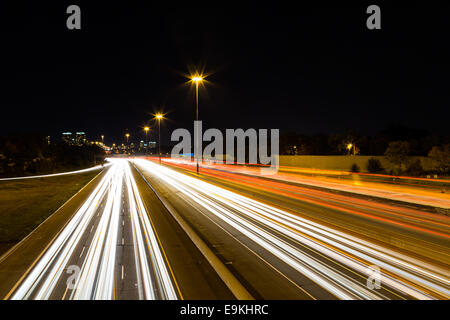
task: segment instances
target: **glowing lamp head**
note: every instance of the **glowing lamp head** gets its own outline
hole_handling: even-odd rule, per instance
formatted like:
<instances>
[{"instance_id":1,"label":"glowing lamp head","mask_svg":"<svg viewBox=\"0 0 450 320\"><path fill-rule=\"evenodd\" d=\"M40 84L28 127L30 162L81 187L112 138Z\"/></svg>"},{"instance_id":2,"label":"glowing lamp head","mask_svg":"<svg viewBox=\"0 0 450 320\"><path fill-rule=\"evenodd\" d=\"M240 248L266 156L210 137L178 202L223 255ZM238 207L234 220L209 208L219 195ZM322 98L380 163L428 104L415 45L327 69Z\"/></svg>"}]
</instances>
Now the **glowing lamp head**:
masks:
<instances>
[{"instance_id":1,"label":"glowing lamp head","mask_svg":"<svg viewBox=\"0 0 450 320\"><path fill-rule=\"evenodd\" d=\"M194 76L193 78L192 76L192 81L196 82L197 83L203 81L203 78L200 76Z\"/></svg>"},{"instance_id":2,"label":"glowing lamp head","mask_svg":"<svg viewBox=\"0 0 450 320\"><path fill-rule=\"evenodd\" d=\"M145 132L146 131L149 131L150 128L148 127L144 127Z\"/></svg>"},{"instance_id":3,"label":"glowing lamp head","mask_svg":"<svg viewBox=\"0 0 450 320\"><path fill-rule=\"evenodd\" d=\"M128 134L127 132L125 136L128 138L130 136L129 132Z\"/></svg>"},{"instance_id":4,"label":"glowing lamp head","mask_svg":"<svg viewBox=\"0 0 450 320\"><path fill-rule=\"evenodd\" d=\"M163 115L159 113L155 115L155 118L159 120L163 118Z\"/></svg>"},{"instance_id":5,"label":"glowing lamp head","mask_svg":"<svg viewBox=\"0 0 450 320\"><path fill-rule=\"evenodd\" d=\"M348 144L347 145L347 149L351 150L349 149L351 149L353 145L350 143Z\"/></svg>"}]
</instances>

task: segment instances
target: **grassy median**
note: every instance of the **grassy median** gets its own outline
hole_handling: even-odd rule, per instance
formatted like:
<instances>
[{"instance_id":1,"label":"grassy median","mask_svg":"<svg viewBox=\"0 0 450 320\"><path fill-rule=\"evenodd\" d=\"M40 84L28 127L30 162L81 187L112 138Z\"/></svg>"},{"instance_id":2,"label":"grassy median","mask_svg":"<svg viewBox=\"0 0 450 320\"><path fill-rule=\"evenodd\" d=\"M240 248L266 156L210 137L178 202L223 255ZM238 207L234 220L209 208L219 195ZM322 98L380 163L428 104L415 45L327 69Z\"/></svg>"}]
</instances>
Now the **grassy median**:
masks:
<instances>
[{"instance_id":1,"label":"grassy median","mask_svg":"<svg viewBox=\"0 0 450 320\"><path fill-rule=\"evenodd\" d=\"M98 174L101 170L97 170L78 174L53 177L7 181L0 181L0 256L7 250L26 236L78 191Z\"/></svg>"}]
</instances>

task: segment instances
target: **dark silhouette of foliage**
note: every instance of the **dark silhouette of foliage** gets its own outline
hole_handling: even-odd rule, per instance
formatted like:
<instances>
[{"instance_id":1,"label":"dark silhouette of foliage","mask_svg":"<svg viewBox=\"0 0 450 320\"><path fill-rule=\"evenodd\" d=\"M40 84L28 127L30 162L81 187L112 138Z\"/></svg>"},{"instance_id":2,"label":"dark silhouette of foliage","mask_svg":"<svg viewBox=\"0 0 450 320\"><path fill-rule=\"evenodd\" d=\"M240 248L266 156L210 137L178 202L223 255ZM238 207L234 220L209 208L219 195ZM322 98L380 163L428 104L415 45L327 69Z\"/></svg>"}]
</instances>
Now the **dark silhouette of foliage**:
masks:
<instances>
[{"instance_id":1,"label":"dark silhouette of foliage","mask_svg":"<svg viewBox=\"0 0 450 320\"><path fill-rule=\"evenodd\" d=\"M41 174L66 171L75 170L89 167L103 162L105 155L104 150L96 145L73 146L62 143L54 144L49 145L42 135L30 134L28 135L15 135L0 137L0 176L17 176Z\"/></svg>"},{"instance_id":2,"label":"dark silhouette of foliage","mask_svg":"<svg viewBox=\"0 0 450 320\"><path fill-rule=\"evenodd\" d=\"M429 158L431 158L434 164L435 168L435 170L442 173L447 172L450 170L450 144L446 144L442 146L433 146L428 155Z\"/></svg>"},{"instance_id":3,"label":"dark silhouette of foliage","mask_svg":"<svg viewBox=\"0 0 450 320\"><path fill-rule=\"evenodd\" d=\"M409 164L406 170L406 172L408 175L415 176L419 176L423 175L424 171L422 164L420 160L421 159L416 159Z\"/></svg>"},{"instance_id":4,"label":"dark silhouette of foliage","mask_svg":"<svg viewBox=\"0 0 450 320\"><path fill-rule=\"evenodd\" d=\"M367 171L370 173L380 173L384 171L384 169L381 164L380 160L377 159L372 157L367 162Z\"/></svg>"},{"instance_id":5,"label":"dark silhouette of foliage","mask_svg":"<svg viewBox=\"0 0 450 320\"><path fill-rule=\"evenodd\" d=\"M350 169L351 172L356 172L354 173L360 172L360 170L359 166L355 163L354 162Z\"/></svg>"},{"instance_id":6,"label":"dark silhouette of foliage","mask_svg":"<svg viewBox=\"0 0 450 320\"><path fill-rule=\"evenodd\" d=\"M397 174L399 174L400 173L402 169L402 165L406 165L408 161L408 157L410 152L410 143L406 141L394 141L389 143L388 147L385 152L385 155L388 161L389 161L395 165L397 170Z\"/></svg>"}]
</instances>

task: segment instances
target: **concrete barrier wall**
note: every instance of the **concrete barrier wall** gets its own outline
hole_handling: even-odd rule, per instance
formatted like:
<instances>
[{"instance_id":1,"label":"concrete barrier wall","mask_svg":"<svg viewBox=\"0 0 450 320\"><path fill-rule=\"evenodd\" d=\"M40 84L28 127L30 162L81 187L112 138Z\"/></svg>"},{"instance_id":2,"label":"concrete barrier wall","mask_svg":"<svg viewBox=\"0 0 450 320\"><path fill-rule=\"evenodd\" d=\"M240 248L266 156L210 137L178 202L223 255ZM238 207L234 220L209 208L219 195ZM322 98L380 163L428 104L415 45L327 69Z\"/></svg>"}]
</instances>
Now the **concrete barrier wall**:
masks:
<instances>
[{"instance_id":1,"label":"concrete barrier wall","mask_svg":"<svg viewBox=\"0 0 450 320\"><path fill-rule=\"evenodd\" d=\"M384 168L388 171L393 169L393 165L383 156L358 156L360 155L352 156L345 155L339 156L324 156L302 155L293 156L287 155L280 155L280 166L290 166L308 168L336 170L350 171L351 166L355 163L359 166L361 172L367 172L367 163L370 158L375 158L379 160ZM432 163L430 159L425 157L411 157L411 160L420 159L422 165L425 170L428 170L432 168Z\"/></svg>"}]
</instances>

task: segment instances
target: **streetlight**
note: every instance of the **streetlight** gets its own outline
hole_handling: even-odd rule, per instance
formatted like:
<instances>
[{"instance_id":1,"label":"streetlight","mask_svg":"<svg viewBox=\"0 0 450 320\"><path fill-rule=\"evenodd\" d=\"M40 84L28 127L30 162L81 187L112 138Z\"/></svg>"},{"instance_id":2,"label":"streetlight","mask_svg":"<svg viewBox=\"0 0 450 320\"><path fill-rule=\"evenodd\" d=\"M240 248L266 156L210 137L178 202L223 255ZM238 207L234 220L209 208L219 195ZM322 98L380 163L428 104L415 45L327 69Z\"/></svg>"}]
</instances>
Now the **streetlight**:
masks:
<instances>
[{"instance_id":1,"label":"streetlight","mask_svg":"<svg viewBox=\"0 0 450 320\"><path fill-rule=\"evenodd\" d=\"M144 126L145 135L146 139L145 139L148 146L148 142L147 138L148 132L150 128L147 126L145 128Z\"/></svg>"},{"instance_id":2,"label":"streetlight","mask_svg":"<svg viewBox=\"0 0 450 320\"><path fill-rule=\"evenodd\" d=\"M356 154L355 145L351 143L348 143L347 146L348 151L349 149L349 153L351 153L351 149L353 148L353 155L354 155Z\"/></svg>"},{"instance_id":3,"label":"streetlight","mask_svg":"<svg viewBox=\"0 0 450 320\"><path fill-rule=\"evenodd\" d=\"M199 75L195 75L197 76L194 76L190 79L195 83L196 89L196 121L200 120L199 119L198 114L199 116L198 105L198 91L199 83L203 81L203 77ZM196 169L197 175L199 172L199 164L198 155L197 153L196 162ZM197 132L197 139L196 143L197 149L200 145L199 144L200 142L198 141L199 137L199 132ZM198 125L197 127L197 131L198 131ZM197 150L194 150L194 154L195 152Z\"/></svg>"},{"instance_id":4,"label":"streetlight","mask_svg":"<svg viewBox=\"0 0 450 320\"><path fill-rule=\"evenodd\" d=\"M163 120L163 114L159 113L158 112L155 116L155 117L158 121L158 144L159 162L161 165L161 148L160 131L160 122L162 118Z\"/></svg>"},{"instance_id":5,"label":"streetlight","mask_svg":"<svg viewBox=\"0 0 450 320\"><path fill-rule=\"evenodd\" d=\"M130 135L131 134L127 133L125 134L127 141L127 148L129 152L129 142L128 144Z\"/></svg>"},{"instance_id":6,"label":"streetlight","mask_svg":"<svg viewBox=\"0 0 450 320\"><path fill-rule=\"evenodd\" d=\"M104 135L101 135L102 143L103 145L104 143Z\"/></svg>"}]
</instances>

